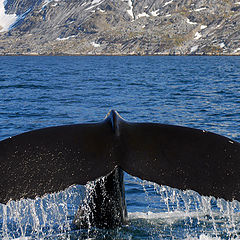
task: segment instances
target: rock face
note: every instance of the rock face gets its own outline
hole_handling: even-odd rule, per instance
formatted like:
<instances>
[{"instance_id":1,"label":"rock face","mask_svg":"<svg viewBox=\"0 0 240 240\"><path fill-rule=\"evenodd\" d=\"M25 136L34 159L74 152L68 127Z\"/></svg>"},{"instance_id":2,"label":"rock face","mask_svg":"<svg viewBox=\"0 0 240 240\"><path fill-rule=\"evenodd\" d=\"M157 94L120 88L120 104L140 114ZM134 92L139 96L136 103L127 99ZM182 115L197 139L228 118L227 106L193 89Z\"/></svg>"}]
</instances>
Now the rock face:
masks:
<instances>
[{"instance_id":1,"label":"rock face","mask_svg":"<svg viewBox=\"0 0 240 240\"><path fill-rule=\"evenodd\" d=\"M6 1L0 0L4 5L5 13L0 12L0 25L0 55L14 54L59 55L65 54L90 55L169 55L203 54L214 55L240 55L240 0L123 0L10 0ZM7 30L3 19L13 16L17 19Z\"/></svg>"}]
</instances>

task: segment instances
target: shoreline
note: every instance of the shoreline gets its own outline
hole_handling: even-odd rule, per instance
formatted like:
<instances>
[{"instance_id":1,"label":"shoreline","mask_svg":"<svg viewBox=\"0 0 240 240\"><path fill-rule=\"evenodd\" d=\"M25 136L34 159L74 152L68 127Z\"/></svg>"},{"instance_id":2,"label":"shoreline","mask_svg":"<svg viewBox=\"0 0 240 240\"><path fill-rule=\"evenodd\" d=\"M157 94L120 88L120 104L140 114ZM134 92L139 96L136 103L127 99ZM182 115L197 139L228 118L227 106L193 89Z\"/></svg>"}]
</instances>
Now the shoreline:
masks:
<instances>
[{"instance_id":1,"label":"shoreline","mask_svg":"<svg viewBox=\"0 0 240 240\"><path fill-rule=\"evenodd\" d=\"M64 57L67 56L82 56L80 57L89 56L87 57L96 56L108 56L112 57L117 56L119 57L134 56L144 57L149 56L154 57L167 56L171 57L172 56L177 56L181 57L194 56L198 57L202 56L202 57L206 56L213 57L219 56L230 57L235 57L240 56L240 51L239 53L233 54L217 54L213 53L195 54L77 54L79 53L73 54L63 54L65 53L59 54L28 54L30 53L24 54L25 53L19 54L12 53L6 54L0 54L0 57L4 57L17 56L17 57L24 56L32 56L36 57L43 56L47 57L54 56Z\"/></svg>"}]
</instances>

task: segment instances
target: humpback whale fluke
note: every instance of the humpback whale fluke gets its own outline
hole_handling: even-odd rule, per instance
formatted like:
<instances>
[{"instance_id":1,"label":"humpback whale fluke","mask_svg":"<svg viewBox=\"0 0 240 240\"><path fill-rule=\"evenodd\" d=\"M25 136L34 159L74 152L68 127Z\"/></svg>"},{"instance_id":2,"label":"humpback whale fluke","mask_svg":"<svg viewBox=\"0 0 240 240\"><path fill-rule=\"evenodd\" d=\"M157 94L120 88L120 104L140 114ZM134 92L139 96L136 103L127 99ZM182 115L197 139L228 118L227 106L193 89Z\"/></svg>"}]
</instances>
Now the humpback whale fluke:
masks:
<instances>
[{"instance_id":1,"label":"humpback whale fluke","mask_svg":"<svg viewBox=\"0 0 240 240\"><path fill-rule=\"evenodd\" d=\"M181 189L192 189L203 195L210 195L228 200L240 200L240 143L213 133L191 128L154 123L131 123L123 120L116 111L111 110L102 122L91 124L80 124L46 128L25 133L7 139L0 142L0 203L7 203L10 199L31 198L62 190L73 184L83 184L109 174L116 166L134 176L161 184Z\"/></svg>"},{"instance_id":2,"label":"humpback whale fluke","mask_svg":"<svg viewBox=\"0 0 240 240\"><path fill-rule=\"evenodd\" d=\"M122 225L127 222L127 212L125 198L125 193L123 179L123 172L120 167L116 167L113 171L106 176L102 178L100 178L93 182L88 183L86 197L85 197L83 205L79 207L78 211L73 222L77 227L82 228L88 228L92 227L103 228L114 228Z\"/></svg>"}]
</instances>

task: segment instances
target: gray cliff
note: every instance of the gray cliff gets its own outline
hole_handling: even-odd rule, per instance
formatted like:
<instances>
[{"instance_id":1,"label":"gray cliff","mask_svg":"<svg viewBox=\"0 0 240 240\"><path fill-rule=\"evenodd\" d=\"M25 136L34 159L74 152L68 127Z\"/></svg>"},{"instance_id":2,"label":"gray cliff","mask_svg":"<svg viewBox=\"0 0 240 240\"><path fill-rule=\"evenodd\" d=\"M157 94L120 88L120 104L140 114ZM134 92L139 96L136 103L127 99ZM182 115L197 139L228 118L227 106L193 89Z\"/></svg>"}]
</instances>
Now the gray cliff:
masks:
<instances>
[{"instance_id":1,"label":"gray cliff","mask_svg":"<svg viewBox=\"0 0 240 240\"><path fill-rule=\"evenodd\" d=\"M16 16L16 21L5 31L0 32L0 55L16 54L39 55L73 54L84 55L146 55L166 55L170 54L177 55L195 54L200 55L240 55L240 0L8 0L5 4L5 16Z\"/></svg>"}]
</instances>

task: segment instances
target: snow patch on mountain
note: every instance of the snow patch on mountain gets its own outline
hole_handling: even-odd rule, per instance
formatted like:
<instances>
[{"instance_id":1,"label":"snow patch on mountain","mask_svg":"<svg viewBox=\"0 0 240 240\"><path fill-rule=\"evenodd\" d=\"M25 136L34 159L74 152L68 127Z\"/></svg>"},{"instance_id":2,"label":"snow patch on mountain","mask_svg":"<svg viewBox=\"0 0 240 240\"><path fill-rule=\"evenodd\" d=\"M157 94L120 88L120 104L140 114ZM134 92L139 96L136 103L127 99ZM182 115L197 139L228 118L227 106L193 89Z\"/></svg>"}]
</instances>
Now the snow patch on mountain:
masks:
<instances>
[{"instance_id":1,"label":"snow patch on mountain","mask_svg":"<svg viewBox=\"0 0 240 240\"><path fill-rule=\"evenodd\" d=\"M50 3L54 1L55 3L51 6L57 6L57 2L62 1L60 0L44 0L42 8L43 9Z\"/></svg>"},{"instance_id":2,"label":"snow patch on mountain","mask_svg":"<svg viewBox=\"0 0 240 240\"><path fill-rule=\"evenodd\" d=\"M220 43L219 46L220 48L224 48L225 47L225 43Z\"/></svg>"},{"instance_id":3,"label":"snow patch on mountain","mask_svg":"<svg viewBox=\"0 0 240 240\"><path fill-rule=\"evenodd\" d=\"M197 32L196 33L194 39L198 40L199 39L202 37L201 33Z\"/></svg>"},{"instance_id":4,"label":"snow patch on mountain","mask_svg":"<svg viewBox=\"0 0 240 240\"><path fill-rule=\"evenodd\" d=\"M99 5L103 2L105 1L103 0L94 0L91 2L91 6L84 10L89 10Z\"/></svg>"},{"instance_id":5,"label":"snow patch on mountain","mask_svg":"<svg viewBox=\"0 0 240 240\"><path fill-rule=\"evenodd\" d=\"M149 12L151 13L151 15L155 17L159 15L159 9L157 10Z\"/></svg>"},{"instance_id":6,"label":"snow patch on mountain","mask_svg":"<svg viewBox=\"0 0 240 240\"><path fill-rule=\"evenodd\" d=\"M196 25L198 23L196 22L191 22L187 17L187 23L192 25Z\"/></svg>"},{"instance_id":7,"label":"snow patch on mountain","mask_svg":"<svg viewBox=\"0 0 240 240\"><path fill-rule=\"evenodd\" d=\"M101 45L97 43L93 42L91 42L91 45L96 48L100 47Z\"/></svg>"},{"instance_id":8,"label":"snow patch on mountain","mask_svg":"<svg viewBox=\"0 0 240 240\"><path fill-rule=\"evenodd\" d=\"M167 2L162 6L164 7L172 3L174 1L172 0L171 0Z\"/></svg>"},{"instance_id":9,"label":"snow patch on mountain","mask_svg":"<svg viewBox=\"0 0 240 240\"><path fill-rule=\"evenodd\" d=\"M149 17L151 16L144 12L139 14L136 16L136 19L143 17Z\"/></svg>"},{"instance_id":10,"label":"snow patch on mountain","mask_svg":"<svg viewBox=\"0 0 240 240\"><path fill-rule=\"evenodd\" d=\"M45 0L43 3L42 9L43 9L51 2L53 1L51 0Z\"/></svg>"},{"instance_id":11,"label":"snow patch on mountain","mask_svg":"<svg viewBox=\"0 0 240 240\"><path fill-rule=\"evenodd\" d=\"M202 8L195 9L194 11L197 12L208 9L206 7L202 7Z\"/></svg>"},{"instance_id":12,"label":"snow patch on mountain","mask_svg":"<svg viewBox=\"0 0 240 240\"><path fill-rule=\"evenodd\" d=\"M128 4L130 8L131 9L127 10L128 14L134 19L133 8L132 0L128 0Z\"/></svg>"},{"instance_id":13,"label":"snow patch on mountain","mask_svg":"<svg viewBox=\"0 0 240 240\"><path fill-rule=\"evenodd\" d=\"M7 2L6 0L0 0L0 32L4 32L10 30L11 28L16 22L18 18L16 14L6 14L5 10L5 6Z\"/></svg>"},{"instance_id":14,"label":"snow patch on mountain","mask_svg":"<svg viewBox=\"0 0 240 240\"><path fill-rule=\"evenodd\" d=\"M192 53L198 50L198 45L191 47L190 53Z\"/></svg>"},{"instance_id":15,"label":"snow patch on mountain","mask_svg":"<svg viewBox=\"0 0 240 240\"><path fill-rule=\"evenodd\" d=\"M240 48L238 48L234 50L234 53L240 52Z\"/></svg>"},{"instance_id":16,"label":"snow patch on mountain","mask_svg":"<svg viewBox=\"0 0 240 240\"><path fill-rule=\"evenodd\" d=\"M55 40L59 41L63 41L68 40L71 38L77 37L75 36L77 35L72 35L65 38L62 38L60 37Z\"/></svg>"}]
</instances>

